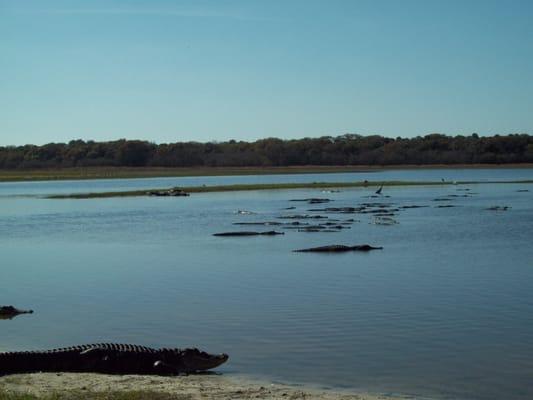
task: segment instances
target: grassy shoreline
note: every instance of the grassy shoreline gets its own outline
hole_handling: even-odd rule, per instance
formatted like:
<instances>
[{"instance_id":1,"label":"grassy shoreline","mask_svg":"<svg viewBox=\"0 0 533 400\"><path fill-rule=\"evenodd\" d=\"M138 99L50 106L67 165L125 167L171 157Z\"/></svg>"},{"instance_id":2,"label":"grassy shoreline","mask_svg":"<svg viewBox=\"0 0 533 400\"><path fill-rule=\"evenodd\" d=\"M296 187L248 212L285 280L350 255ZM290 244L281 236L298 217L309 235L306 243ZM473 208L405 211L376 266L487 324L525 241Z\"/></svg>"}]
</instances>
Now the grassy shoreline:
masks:
<instances>
[{"instance_id":1,"label":"grassy shoreline","mask_svg":"<svg viewBox=\"0 0 533 400\"><path fill-rule=\"evenodd\" d=\"M298 183L247 184L204 186L180 187L179 189L189 193L231 192L236 191L265 190L306 189L327 189L348 188L377 187L382 185L386 187L401 186L439 186L477 184L532 184L533 180L522 180L520 181L467 181L453 182L431 181L422 182L410 181L377 181L365 182L361 181L353 182L322 182ZM163 191L171 189L169 188L164 188L160 189L145 189L129 191L97 192L50 195L45 197L48 199L88 199L101 198L146 196L148 191Z\"/></svg>"},{"instance_id":2,"label":"grassy shoreline","mask_svg":"<svg viewBox=\"0 0 533 400\"><path fill-rule=\"evenodd\" d=\"M464 168L469 169L508 168L533 168L533 164L529 163L522 164L463 164L445 165L441 164L421 165L399 165L381 166L369 165L347 166L303 166L281 167L199 167L191 168L187 167L179 168L145 167L104 167L22 170L0 170L0 182L63 180L117 179L151 178L160 177L214 176L243 175L288 174L308 174L353 172L366 173L388 170L417 169L451 169Z\"/></svg>"}]
</instances>

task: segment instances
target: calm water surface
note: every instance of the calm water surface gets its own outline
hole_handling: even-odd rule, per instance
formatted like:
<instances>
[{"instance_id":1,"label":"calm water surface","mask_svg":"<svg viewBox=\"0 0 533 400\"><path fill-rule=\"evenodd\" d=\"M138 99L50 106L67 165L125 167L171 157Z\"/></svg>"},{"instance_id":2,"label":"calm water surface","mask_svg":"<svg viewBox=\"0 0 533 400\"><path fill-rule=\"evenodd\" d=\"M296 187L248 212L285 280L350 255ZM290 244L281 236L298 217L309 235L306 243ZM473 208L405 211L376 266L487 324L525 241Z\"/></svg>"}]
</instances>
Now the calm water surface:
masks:
<instances>
[{"instance_id":1,"label":"calm water surface","mask_svg":"<svg viewBox=\"0 0 533 400\"><path fill-rule=\"evenodd\" d=\"M210 186L214 185L286 183L330 182L375 181L440 181L444 179L448 181L496 181L527 180L532 179L532 169L528 168L494 169L421 169L399 170L383 170L372 172L348 173L261 175L186 177L125 179L66 181L22 182L0 183L0 197L5 196L44 195L66 193L77 193L115 191L124 191L144 189L165 188L175 186Z\"/></svg>"},{"instance_id":2,"label":"calm water surface","mask_svg":"<svg viewBox=\"0 0 533 400\"><path fill-rule=\"evenodd\" d=\"M473 197L451 199L456 208L438 208L434 198L463 193L463 186L384 188L385 200L397 206L417 204L430 207L402 210L396 217L399 223L390 227L372 224L370 215L327 215L332 218L360 220L347 229L336 233L304 233L286 229L283 237L215 238L211 233L239 229L233 222L276 220L281 214L308 213L309 208L352 206L369 201L370 189L353 189L324 194L316 190L298 190L197 194L187 198L136 198L81 200L50 200L19 195L182 185L246 182L317 181L384 179L416 180L454 179L458 180L533 179L533 170L418 170L371 174L368 178L358 174L231 177L0 184L0 303L35 309L35 314L0 322L0 350L51 348L90 342L113 341L170 347L198 346L212 352L228 352L232 358L220 371L230 375L247 375L286 382L443 398L474 399L533 399L533 185L499 184L469 185ZM294 249L337 243L382 245L384 250L367 253L328 254L292 253ZM290 198L330 197L333 203L314 205L289 202ZM503 212L485 210L494 205L511 206ZM238 215L236 210L253 210L253 215ZM266 231L271 227L243 227ZM282 210L293 205L297 210Z\"/></svg>"}]
</instances>

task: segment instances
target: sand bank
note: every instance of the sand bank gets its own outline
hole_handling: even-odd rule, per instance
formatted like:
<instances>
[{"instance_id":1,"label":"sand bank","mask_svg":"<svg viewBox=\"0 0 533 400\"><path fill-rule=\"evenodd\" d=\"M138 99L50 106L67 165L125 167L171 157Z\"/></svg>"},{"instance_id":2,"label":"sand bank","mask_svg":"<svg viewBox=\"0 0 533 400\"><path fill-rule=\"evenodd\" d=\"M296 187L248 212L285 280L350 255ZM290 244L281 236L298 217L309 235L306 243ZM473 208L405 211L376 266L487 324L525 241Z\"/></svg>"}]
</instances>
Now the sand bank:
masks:
<instances>
[{"instance_id":1,"label":"sand bank","mask_svg":"<svg viewBox=\"0 0 533 400\"><path fill-rule=\"evenodd\" d=\"M0 377L0 390L13 393L27 393L39 396L44 396L67 391L79 392L82 398L84 393L99 392L123 392L138 391L155 392L176 395L176 399L269 399L308 399L331 400L379 400L406 399L406 397L389 397L384 395L316 390L312 388L250 381L242 379L217 375L197 375L173 377L145 376L128 375L120 376L97 374L45 373L35 373Z\"/></svg>"}]
</instances>

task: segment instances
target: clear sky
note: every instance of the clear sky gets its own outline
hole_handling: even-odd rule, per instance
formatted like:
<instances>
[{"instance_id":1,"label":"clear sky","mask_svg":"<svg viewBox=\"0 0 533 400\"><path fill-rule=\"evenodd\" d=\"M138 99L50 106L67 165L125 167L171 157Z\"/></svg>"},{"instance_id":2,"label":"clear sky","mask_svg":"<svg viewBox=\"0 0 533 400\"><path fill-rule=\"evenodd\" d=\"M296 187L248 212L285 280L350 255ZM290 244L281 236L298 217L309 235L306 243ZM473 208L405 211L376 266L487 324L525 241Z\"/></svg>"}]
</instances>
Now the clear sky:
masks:
<instances>
[{"instance_id":1,"label":"clear sky","mask_svg":"<svg viewBox=\"0 0 533 400\"><path fill-rule=\"evenodd\" d=\"M533 133L533 1L503 0L420 0L318 1L306 0L220 1L114 0L0 0L0 145L59 142L80 138L86 140L143 139L155 142L249 140L265 137L292 138L353 133L408 137L435 132L459 134Z\"/></svg>"}]
</instances>

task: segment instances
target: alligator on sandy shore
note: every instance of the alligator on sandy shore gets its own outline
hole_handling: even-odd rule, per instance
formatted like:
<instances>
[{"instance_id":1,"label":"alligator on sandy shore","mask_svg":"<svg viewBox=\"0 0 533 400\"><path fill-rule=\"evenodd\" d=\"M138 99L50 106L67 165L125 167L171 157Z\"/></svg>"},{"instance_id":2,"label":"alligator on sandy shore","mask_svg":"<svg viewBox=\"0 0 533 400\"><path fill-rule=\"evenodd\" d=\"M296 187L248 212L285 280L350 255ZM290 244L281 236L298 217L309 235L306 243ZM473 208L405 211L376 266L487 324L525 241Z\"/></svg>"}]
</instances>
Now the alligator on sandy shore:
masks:
<instances>
[{"instance_id":1,"label":"alligator on sandy shore","mask_svg":"<svg viewBox=\"0 0 533 400\"><path fill-rule=\"evenodd\" d=\"M269 231L262 232L248 231L238 231L236 232L228 232L216 233L212 235L215 236L252 236L263 235L267 236L276 235L283 235L284 233L285 232Z\"/></svg>"},{"instance_id":2,"label":"alligator on sandy shore","mask_svg":"<svg viewBox=\"0 0 533 400\"><path fill-rule=\"evenodd\" d=\"M374 250L383 249L383 247L374 247L367 244L350 246L340 245L331 245L304 249L294 250L294 252L338 252L359 251L367 251Z\"/></svg>"},{"instance_id":3,"label":"alligator on sandy shore","mask_svg":"<svg viewBox=\"0 0 533 400\"><path fill-rule=\"evenodd\" d=\"M0 306L0 319L11 319L21 314L29 314L33 313L33 310L24 310L18 309L10 305L11 306Z\"/></svg>"},{"instance_id":4,"label":"alligator on sandy shore","mask_svg":"<svg viewBox=\"0 0 533 400\"><path fill-rule=\"evenodd\" d=\"M142 346L118 344L92 344L44 351L14 352L0 353L0 375L36 372L89 372L115 374L139 374L174 375L200 372L215 368L227 361L229 355L225 354L212 355L194 348L190 349L154 349Z\"/></svg>"}]
</instances>

